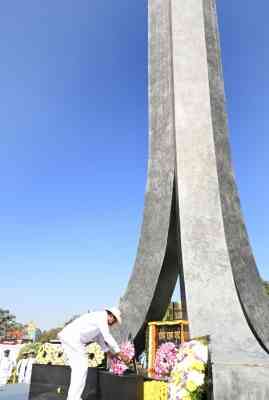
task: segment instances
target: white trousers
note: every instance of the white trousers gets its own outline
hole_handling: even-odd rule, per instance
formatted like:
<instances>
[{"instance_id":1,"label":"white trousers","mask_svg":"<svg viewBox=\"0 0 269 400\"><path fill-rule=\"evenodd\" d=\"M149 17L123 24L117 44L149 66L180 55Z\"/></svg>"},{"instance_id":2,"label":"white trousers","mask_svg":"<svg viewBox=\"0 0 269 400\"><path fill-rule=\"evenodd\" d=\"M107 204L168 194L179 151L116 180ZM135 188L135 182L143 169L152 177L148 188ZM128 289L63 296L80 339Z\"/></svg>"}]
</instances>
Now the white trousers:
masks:
<instances>
[{"instance_id":1,"label":"white trousers","mask_svg":"<svg viewBox=\"0 0 269 400\"><path fill-rule=\"evenodd\" d=\"M70 384L68 392L67 400L80 400L86 383L87 374L88 370L88 361L85 349L83 345L76 347L71 347L68 343L62 342L62 346L65 354L69 362L71 370L71 377Z\"/></svg>"}]
</instances>

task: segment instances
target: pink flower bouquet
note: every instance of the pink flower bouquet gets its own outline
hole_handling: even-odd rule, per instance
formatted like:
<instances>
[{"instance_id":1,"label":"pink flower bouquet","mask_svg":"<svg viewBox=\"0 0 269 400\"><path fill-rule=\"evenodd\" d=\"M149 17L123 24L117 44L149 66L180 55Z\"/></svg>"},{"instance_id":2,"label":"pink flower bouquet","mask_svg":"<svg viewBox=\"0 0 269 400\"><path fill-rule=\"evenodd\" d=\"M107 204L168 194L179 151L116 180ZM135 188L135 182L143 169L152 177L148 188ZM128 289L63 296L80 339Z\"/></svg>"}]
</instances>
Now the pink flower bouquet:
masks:
<instances>
[{"instance_id":1,"label":"pink flower bouquet","mask_svg":"<svg viewBox=\"0 0 269 400\"><path fill-rule=\"evenodd\" d=\"M161 345L158 349L156 354L155 365L155 371L157 376L155 377L160 378L164 378L169 376L175 364L178 350L175 344L171 342L166 342Z\"/></svg>"},{"instance_id":2,"label":"pink flower bouquet","mask_svg":"<svg viewBox=\"0 0 269 400\"><path fill-rule=\"evenodd\" d=\"M110 372L111 372L116 375L123 375L124 373L128 368L128 367L124 362L120 360L116 357L112 357L110 361ZM135 354L135 352L134 345L130 342L124 342L120 347L120 351L131 360L132 360Z\"/></svg>"}]
</instances>

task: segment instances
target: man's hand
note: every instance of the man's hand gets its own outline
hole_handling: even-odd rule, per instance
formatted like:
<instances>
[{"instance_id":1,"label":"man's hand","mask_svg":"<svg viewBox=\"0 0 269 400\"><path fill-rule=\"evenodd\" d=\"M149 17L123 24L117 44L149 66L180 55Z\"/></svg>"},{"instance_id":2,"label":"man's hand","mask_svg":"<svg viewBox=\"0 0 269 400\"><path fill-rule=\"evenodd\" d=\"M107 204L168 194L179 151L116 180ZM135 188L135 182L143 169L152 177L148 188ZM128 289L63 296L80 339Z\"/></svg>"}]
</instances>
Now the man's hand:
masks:
<instances>
[{"instance_id":1,"label":"man's hand","mask_svg":"<svg viewBox=\"0 0 269 400\"><path fill-rule=\"evenodd\" d=\"M116 356L126 364L129 364L130 362L129 356L128 358L125 354L124 354L121 352L117 353Z\"/></svg>"},{"instance_id":2,"label":"man's hand","mask_svg":"<svg viewBox=\"0 0 269 400\"><path fill-rule=\"evenodd\" d=\"M108 358L111 358L115 355L111 352L109 351L106 353Z\"/></svg>"}]
</instances>

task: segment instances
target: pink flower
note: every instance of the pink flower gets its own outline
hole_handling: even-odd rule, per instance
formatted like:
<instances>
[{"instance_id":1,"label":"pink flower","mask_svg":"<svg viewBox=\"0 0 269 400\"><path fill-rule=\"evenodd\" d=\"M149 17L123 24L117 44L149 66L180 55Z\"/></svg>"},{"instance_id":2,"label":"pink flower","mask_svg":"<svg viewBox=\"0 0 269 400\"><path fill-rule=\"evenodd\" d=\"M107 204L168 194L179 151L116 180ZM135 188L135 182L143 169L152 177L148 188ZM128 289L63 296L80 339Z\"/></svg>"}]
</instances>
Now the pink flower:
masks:
<instances>
[{"instance_id":1,"label":"pink flower","mask_svg":"<svg viewBox=\"0 0 269 400\"><path fill-rule=\"evenodd\" d=\"M123 375L123 374L128 368L124 362L120 360L116 357L112 357L111 359L110 366L110 372L111 372L116 375ZM120 351L131 360L134 357L135 353L134 345L130 342L124 342L120 347Z\"/></svg>"},{"instance_id":2,"label":"pink flower","mask_svg":"<svg viewBox=\"0 0 269 400\"><path fill-rule=\"evenodd\" d=\"M167 342L162 344L157 351L156 355L155 364L155 371L157 375L157 377L164 377L169 375L175 364L177 353L177 349L174 343L170 342Z\"/></svg>"},{"instance_id":3,"label":"pink flower","mask_svg":"<svg viewBox=\"0 0 269 400\"><path fill-rule=\"evenodd\" d=\"M125 355L130 359L132 359L133 358L135 354L134 345L130 342L126 342L124 343L120 346L121 352Z\"/></svg>"}]
</instances>

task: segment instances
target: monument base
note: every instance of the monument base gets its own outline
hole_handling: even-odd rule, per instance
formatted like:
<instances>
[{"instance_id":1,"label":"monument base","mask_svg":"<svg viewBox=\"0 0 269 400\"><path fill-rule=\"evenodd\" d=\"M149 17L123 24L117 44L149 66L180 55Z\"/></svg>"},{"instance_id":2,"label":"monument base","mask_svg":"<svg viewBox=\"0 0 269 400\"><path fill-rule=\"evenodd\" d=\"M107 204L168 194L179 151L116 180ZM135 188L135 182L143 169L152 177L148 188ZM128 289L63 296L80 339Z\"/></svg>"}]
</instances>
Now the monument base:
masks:
<instances>
[{"instance_id":1,"label":"monument base","mask_svg":"<svg viewBox=\"0 0 269 400\"><path fill-rule=\"evenodd\" d=\"M82 397L83 400L114 400L118 399L127 400L143 400L143 377L132 373L121 376L116 376L104 370L89 367L86 384ZM70 381L70 367L66 366L40 365L37 364L33 366L29 396L29 400L66 400Z\"/></svg>"},{"instance_id":2,"label":"monument base","mask_svg":"<svg viewBox=\"0 0 269 400\"><path fill-rule=\"evenodd\" d=\"M267 363L262 364L260 361L251 360L237 363L219 362L212 363L212 374L213 382L214 400L228 400L232 399L241 400L269 400L269 364Z\"/></svg>"},{"instance_id":3,"label":"monument base","mask_svg":"<svg viewBox=\"0 0 269 400\"><path fill-rule=\"evenodd\" d=\"M70 381L70 375L71 371L69 366L42 365L36 364L33 366L32 375L29 396L29 400L66 400ZM83 400L98 400L98 370L95 368L89 368L87 378L86 385L82 397Z\"/></svg>"},{"instance_id":4,"label":"monument base","mask_svg":"<svg viewBox=\"0 0 269 400\"><path fill-rule=\"evenodd\" d=\"M143 400L143 387L144 377L140 376L133 373L121 376L117 376L110 373L106 371L99 371L99 380L100 400L115 400L119 399L126 400Z\"/></svg>"}]
</instances>

